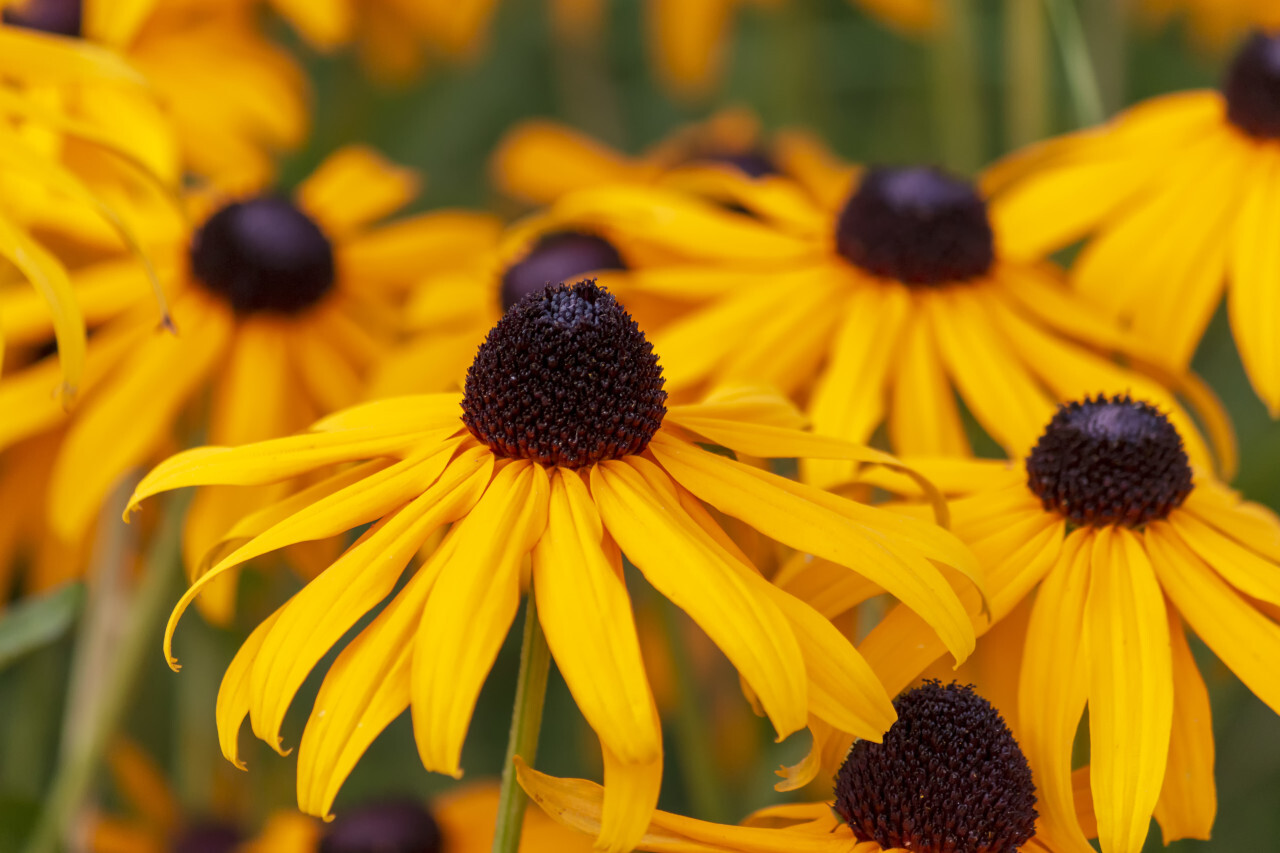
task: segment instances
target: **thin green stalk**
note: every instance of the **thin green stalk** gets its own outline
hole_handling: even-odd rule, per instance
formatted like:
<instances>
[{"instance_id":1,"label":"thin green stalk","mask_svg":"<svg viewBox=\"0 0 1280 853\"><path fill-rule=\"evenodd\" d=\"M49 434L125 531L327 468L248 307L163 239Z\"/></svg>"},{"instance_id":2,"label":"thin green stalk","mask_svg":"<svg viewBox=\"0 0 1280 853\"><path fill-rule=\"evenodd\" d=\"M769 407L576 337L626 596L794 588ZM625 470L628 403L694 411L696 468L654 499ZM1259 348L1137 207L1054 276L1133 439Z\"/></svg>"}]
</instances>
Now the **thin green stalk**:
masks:
<instances>
[{"instance_id":1,"label":"thin green stalk","mask_svg":"<svg viewBox=\"0 0 1280 853\"><path fill-rule=\"evenodd\" d=\"M1079 126L1090 126L1102 122L1106 116L1106 110L1091 52L1074 0L1044 0L1062 57L1067 84Z\"/></svg>"},{"instance_id":2,"label":"thin green stalk","mask_svg":"<svg viewBox=\"0 0 1280 853\"><path fill-rule=\"evenodd\" d=\"M985 161L986 143L984 126L985 116L979 67L979 54L974 19L972 0L942 0L943 19L934 48L934 71L933 98L936 123L935 132L940 144L940 154L943 165L962 175L973 175Z\"/></svg>"},{"instance_id":3,"label":"thin green stalk","mask_svg":"<svg viewBox=\"0 0 1280 853\"><path fill-rule=\"evenodd\" d=\"M25 853L54 853L76 825L75 817L89 791L111 739L127 707L146 655L158 653L160 631L180 562L180 532L185 501L171 500L164 509L162 524L146 558L143 576L121 621L119 637L113 637L110 621L84 626L86 640L78 645L75 672L85 674L84 666L104 647L110 652L101 663L101 677L78 680L69 707L60 759L38 820L25 848ZM107 542L113 547L127 547L127 538L108 538ZM124 554L115 555L123 565Z\"/></svg>"},{"instance_id":4,"label":"thin green stalk","mask_svg":"<svg viewBox=\"0 0 1280 853\"><path fill-rule=\"evenodd\" d=\"M1051 99L1048 56L1049 44L1045 8L1033 0L1005 0L1004 37L1005 78L1007 82L1007 95L1005 101L1005 128L1007 145L1011 149L1019 148L1049 136L1051 121L1050 109Z\"/></svg>"},{"instance_id":5,"label":"thin green stalk","mask_svg":"<svg viewBox=\"0 0 1280 853\"><path fill-rule=\"evenodd\" d=\"M1132 5L1128 0L1082 0L1081 11L1085 35L1090 46L1102 104L1107 115L1113 114L1123 106L1126 73L1126 25Z\"/></svg>"},{"instance_id":6,"label":"thin green stalk","mask_svg":"<svg viewBox=\"0 0 1280 853\"><path fill-rule=\"evenodd\" d=\"M675 733L682 776L695 815L702 819L718 823L730 822L722 784L718 778L711 749L712 731L699 695L698 683L689 661L687 642L681 634L675 606L662 597L657 603L666 639L678 696L678 707L675 722Z\"/></svg>"},{"instance_id":7,"label":"thin green stalk","mask_svg":"<svg viewBox=\"0 0 1280 853\"><path fill-rule=\"evenodd\" d=\"M497 853L517 853L520 843L527 797L516 778L514 759L518 756L530 767L535 763L549 671L550 651L538 619L535 595L530 589L525 610L525 620L515 701L501 786L492 852Z\"/></svg>"}]
</instances>

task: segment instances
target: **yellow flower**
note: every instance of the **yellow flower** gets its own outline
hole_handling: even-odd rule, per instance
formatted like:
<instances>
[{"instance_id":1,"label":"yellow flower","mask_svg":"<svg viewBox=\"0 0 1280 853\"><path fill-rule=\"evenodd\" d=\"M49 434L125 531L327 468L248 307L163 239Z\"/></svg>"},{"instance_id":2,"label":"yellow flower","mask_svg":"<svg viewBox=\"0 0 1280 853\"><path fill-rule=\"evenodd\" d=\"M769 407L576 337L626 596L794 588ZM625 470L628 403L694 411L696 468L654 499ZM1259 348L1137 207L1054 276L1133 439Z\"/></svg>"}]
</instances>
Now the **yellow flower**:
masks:
<instances>
[{"instance_id":1,"label":"yellow flower","mask_svg":"<svg viewBox=\"0 0 1280 853\"><path fill-rule=\"evenodd\" d=\"M452 213L427 214L377 228L375 223L411 199L417 178L361 147L338 151L298 188L293 200L265 194L214 204L199 198L201 226L167 235L152 248L171 300L176 331L159 328L147 282L135 259L110 260L86 267L75 275L76 296L95 333L89 345L83 402L69 414L51 393L58 372L52 357L0 379L0 405L13 414L0 429L0 447L66 425L49 478L46 510L50 531L68 544L81 542L112 488L126 472L169 451L177 428L207 429L208 440L236 443L259 440L300 429L320 415L363 399L363 378L396 332L395 309L420 266L470 249ZM187 568L196 573L201 556L249 509L282 497L286 487L270 487L247 494L212 488L195 499L186 521ZM0 322L12 341L40 344L49 338L49 324L34 295L24 290L0 298ZM227 614L234 586L226 585L223 598L207 602L209 615ZM485 236L493 228L486 217L469 218ZM442 222L450 237L448 245L435 238Z\"/></svg>"},{"instance_id":2,"label":"yellow flower","mask_svg":"<svg viewBox=\"0 0 1280 853\"><path fill-rule=\"evenodd\" d=\"M41 41L58 45L73 39L124 58L143 75L177 131L186 169L236 188L260 187L271 173L271 153L298 145L306 133L306 81L289 54L258 34L253 17L234 3L210 3L205 0L159 0L149 3L123 3L116 0L6 0L2 30L19 29L37 33ZM90 81L87 92L77 99L79 109L136 133L136 123L142 116L133 100L109 97ZM140 147L135 140L127 150Z\"/></svg>"},{"instance_id":3,"label":"yellow flower","mask_svg":"<svg viewBox=\"0 0 1280 853\"><path fill-rule=\"evenodd\" d=\"M883 423L894 450L905 454L970 454L956 393L981 426L1014 458L1027 452L1058 402L1088 393L1133 391L1161 404L1181 426L1192 423L1153 370L1119 366L1109 354L1123 352L1136 364L1154 361L1154 355L1104 321L1064 286L1054 266L1010 258L1005 249L1015 226L989 219L985 201L969 183L928 168L880 168L867 171L823 202L783 178L748 179L724 170L691 169L672 176L660 187L614 185L585 190L560 198L551 214L608 230L624 253L636 245L672 256L620 279L619 294L642 310L641 297L666 297L676 305L659 317L654 337L673 394L686 393L721 382L767 383L806 403L815 431L862 443ZM1227 471L1235 465L1230 425L1211 393L1195 378L1171 378L1207 421ZM804 466L813 483L830 484L849 479L850 464L826 460ZM690 196L693 191L716 201L715 205ZM1200 460L1205 449L1196 443L1191 450Z\"/></svg>"},{"instance_id":4,"label":"yellow flower","mask_svg":"<svg viewBox=\"0 0 1280 853\"><path fill-rule=\"evenodd\" d=\"M733 17L742 6L776 7L782 0L703 0L696 2L681 0L646 0L645 7L653 57L664 82L679 94L696 96L707 94L715 85L722 65ZM850 0L857 5L900 30L916 34L932 30L941 15L939 0Z\"/></svg>"},{"instance_id":5,"label":"yellow flower","mask_svg":"<svg viewBox=\"0 0 1280 853\"><path fill-rule=\"evenodd\" d=\"M1227 47L1235 37L1253 27L1280 27L1280 9L1271 0L1143 0L1139 7L1152 24L1160 24L1176 14L1185 14L1192 33L1208 46L1219 49Z\"/></svg>"},{"instance_id":6,"label":"yellow flower","mask_svg":"<svg viewBox=\"0 0 1280 853\"><path fill-rule=\"evenodd\" d=\"M166 653L181 613L208 585L241 562L292 543L329 537L374 522L360 540L252 633L225 674L216 712L225 756L238 763L237 734L247 715L256 734L278 750L284 713L310 671L353 626L390 596L390 602L341 653L326 676L299 745L298 794L302 810L323 816L361 754L385 726L410 707L420 758L429 770L454 775L479 691L514 618L522 587L531 586L550 649L579 707L602 742L607 787L601 845L627 850L641 835L657 800L662 771L662 739L622 572L623 553L659 592L686 611L733 663L782 738L816 719L876 740L894 719L890 700L843 636L820 614L766 581L716 524L704 503L795 549L819 555L886 588L933 624L958 659L968 654L974 642L970 620L936 564L948 565L978 584L976 566L950 534L934 525L851 502L702 448L707 442L755 457L833 456L896 466L892 458L863 447L802 432L798 413L779 397L739 389L698 404L666 407L661 367L644 335L608 292L585 282L550 286L507 311L477 352L463 393L405 397L370 403L325 418L300 435L238 448L208 447L185 452L161 464L140 482L130 506L160 491L195 485L270 483L346 464L312 489L244 520L239 527L250 539L198 578L174 609L166 633ZM448 525L442 542L399 592L394 591L405 567L430 536Z\"/></svg>"},{"instance_id":7,"label":"yellow flower","mask_svg":"<svg viewBox=\"0 0 1280 853\"><path fill-rule=\"evenodd\" d=\"M724 826L657 811L638 846L639 850L712 853L869 853L910 850L914 853L1036 853L1049 849L1035 833L1036 795L1027 761L999 713L970 687L944 686L934 680L904 694L894 702L899 717L880 744L861 740L840 761L833 802L799 803L766 808L750 816L742 826ZM601 823L601 789L585 780L555 779L520 764L519 779L532 799L560 823L587 833L596 834Z\"/></svg>"},{"instance_id":8,"label":"yellow flower","mask_svg":"<svg viewBox=\"0 0 1280 853\"><path fill-rule=\"evenodd\" d=\"M1280 623L1280 519L1260 505L1245 502L1188 459L1178 430L1154 407L1126 398L1098 398L1061 407L1023 464L954 459L913 462L949 495L955 530L987 569L989 616L979 615L979 602L964 591L980 634L1037 590L1022 644L1018 687L1018 731L1044 797L1043 818L1064 850L1089 850L1072 805L1072 743L1087 701L1089 709L1092 797L1104 853L1140 851L1153 811L1168 838L1207 837L1214 819L1213 740L1205 688L1184 637L1183 620L1259 698L1280 712ZM890 690L906 686L944 652L911 614L895 607L859 647ZM804 596L818 607L823 591Z\"/></svg>"},{"instance_id":9,"label":"yellow flower","mask_svg":"<svg viewBox=\"0 0 1280 853\"><path fill-rule=\"evenodd\" d=\"M993 185L1000 190L992 207L996 222L1025 224L1013 232L1007 250L1017 257L1035 257L1093 234L1071 272L1079 292L1153 345L1152 353L1175 370L1188 365L1225 288L1230 324L1251 383L1274 417L1280 416L1280 313L1273 308L1280 289L1280 246L1272 237L1280 191L1280 73L1273 58L1280 49L1280 35L1255 34L1242 45L1220 91L1191 91L1157 98L1135 107L1102 128L1058 139L1016 155L993 173Z\"/></svg>"},{"instance_id":10,"label":"yellow flower","mask_svg":"<svg viewBox=\"0 0 1280 853\"><path fill-rule=\"evenodd\" d=\"M730 108L719 111L707 119L678 130L637 157L630 157L566 126L544 119L528 120L513 127L498 144L489 167L495 184L503 193L532 204L549 204L570 191L607 184L653 184L675 169L695 163L732 167L752 178L781 173L795 179L821 199L834 187L839 193L853 176L853 168L836 161L808 131L787 130L764 136L757 117L746 109Z\"/></svg>"}]
</instances>

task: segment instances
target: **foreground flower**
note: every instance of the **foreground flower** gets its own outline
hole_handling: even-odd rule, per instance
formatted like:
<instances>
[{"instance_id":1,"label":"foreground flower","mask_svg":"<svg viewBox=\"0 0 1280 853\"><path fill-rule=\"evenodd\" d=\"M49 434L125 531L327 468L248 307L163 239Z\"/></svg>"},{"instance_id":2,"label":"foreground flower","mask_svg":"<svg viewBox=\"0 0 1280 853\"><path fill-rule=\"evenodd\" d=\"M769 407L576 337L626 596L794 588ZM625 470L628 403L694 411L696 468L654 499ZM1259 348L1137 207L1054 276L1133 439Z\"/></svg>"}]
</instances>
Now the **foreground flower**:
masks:
<instances>
[{"instance_id":1,"label":"foreground flower","mask_svg":"<svg viewBox=\"0 0 1280 853\"><path fill-rule=\"evenodd\" d=\"M1274 417L1280 417L1280 316L1274 307L1280 288L1280 245L1273 238L1280 193L1280 34L1256 33L1241 45L1220 91L1195 91L1161 97L1135 107L1101 128L1052 141L1016 156L992 173L992 185L1000 190L993 208L997 222L1028 224L1013 231L1007 250L1018 257L1037 257L1094 233L1071 273L1080 292L1156 347L1152 354L1174 369L1183 369L1189 362L1226 288L1228 315L1241 358L1255 390Z\"/></svg>"},{"instance_id":2,"label":"foreground flower","mask_svg":"<svg viewBox=\"0 0 1280 853\"><path fill-rule=\"evenodd\" d=\"M1072 808L1071 748L1086 701L1089 711L1092 792L1102 849L1108 853L1140 851L1154 810L1168 838L1207 837L1214 819L1213 741L1204 686L1184 637L1183 620L1262 701L1280 712L1280 627L1274 618L1280 603L1280 519L1259 505L1241 501L1204 468L1190 465L1178 430L1154 407L1126 398L1099 398L1062 406L1023 465L975 461L918 461L918 465L950 495L955 529L987 568L990 618L979 616L977 600L969 602L979 633L1003 618L1038 587L1028 624L1019 680L1019 731L1043 796L1045 821L1065 849L1089 850ZM907 685L943 652L908 613L896 607L859 647L890 689Z\"/></svg>"},{"instance_id":3,"label":"foreground flower","mask_svg":"<svg viewBox=\"0 0 1280 853\"><path fill-rule=\"evenodd\" d=\"M681 317L654 334L673 394L724 382L767 383L808 404L815 431L862 443L883 423L897 453L956 455L970 452L955 393L986 431L1014 458L1026 454L1058 403L1087 393L1132 391L1159 403L1192 437L1191 422L1170 392L1149 375L1117 365L1108 354L1118 352L1154 359L1071 293L1051 266L1008 258L1003 250L1013 225L990 222L985 202L971 184L929 168L868 169L846 198L824 205L782 179L751 180L719 173L716 189L755 218L659 188L612 186L566 195L555 209L613 230L621 247L639 243L687 259L658 265L627 277L623 296L681 294ZM1191 377L1180 384L1208 423L1229 472L1233 467L1230 426L1211 393ZM846 480L852 469L847 463L821 462L804 468L819 485Z\"/></svg>"},{"instance_id":4,"label":"foreground flower","mask_svg":"<svg viewBox=\"0 0 1280 853\"><path fill-rule=\"evenodd\" d=\"M66 426L48 481L47 515L51 532L67 543L81 543L115 484L132 468L151 463L170 446L180 425L206 429L210 440L231 443L259 440L297 430L321 415L362 399L362 379L394 334L393 313L412 270L439 255L466 250L465 243L443 247L431 239L439 222L431 213L379 228L375 223L413 197L417 178L363 148L339 150L300 186L293 201L269 194L242 198L204 210L200 227L170 235L154 249L171 303L176 332L158 328L147 281L135 259L111 260L83 268L75 278L76 293L95 332L89 346L83 403L69 414L51 394L58 367L51 356L0 379L0 405L13 414L0 429L0 447ZM197 496L186 519L185 543L188 568L195 573L208 550L243 513L280 498L289 486L249 491L210 489ZM12 340L36 343L49 339L48 318L34 306L37 297L25 291L0 299L0 320ZM226 584L221 597L205 601L210 616L227 616L235 586ZM210 390L211 406L199 405Z\"/></svg>"},{"instance_id":5,"label":"foreground flower","mask_svg":"<svg viewBox=\"0 0 1280 853\"><path fill-rule=\"evenodd\" d=\"M866 852L905 849L921 853L1009 853L1044 849L1033 836L1037 814L1035 789L1025 756L997 711L970 688L933 681L901 695L894 703L898 718L881 743L859 741L843 759L835 781L834 803L792 804L763 809L738 827L712 824L658 811L637 846L642 850L771 853ZM600 826L601 788L583 780L556 779L520 765L520 781L532 799L558 822L593 835Z\"/></svg>"},{"instance_id":6,"label":"foreground flower","mask_svg":"<svg viewBox=\"0 0 1280 853\"><path fill-rule=\"evenodd\" d=\"M166 632L166 654L179 617L203 588L240 562L295 542L330 537L374 521L357 543L253 632L224 676L216 714L225 755L238 762L237 731L247 715L256 734L278 750L284 714L310 671L355 624L390 595L386 608L343 650L325 678L299 746L298 793L302 810L323 816L360 755L384 727L410 707L421 760L429 770L458 776L462 745L481 686L516 615L525 557L532 556L531 586L550 649L575 699L603 745L606 782L602 846L625 851L639 838L656 803L663 768L660 730L622 574L624 552L657 590L686 611L733 663L782 737L805 727L811 717L876 740L894 720L890 699L843 636L820 614L766 581L718 527L703 502L796 549L811 552L872 580L921 613L960 659L974 643L969 619L935 562L977 579L973 561L951 535L936 526L847 501L702 448L708 442L757 457L831 455L896 466L892 458L862 447L801 432L797 413L778 397L741 392L667 410L661 369L645 336L610 294L591 282L548 287L509 310L481 345L463 393L388 399L334 414L300 435L239 448L203 447L173 457L142 479L130 505L158 492L190 485L269 483L351 462L307 492L246 519L239 526L250 539L199 578L177 604ZM451 524L441 543L398 593L391 595L407 563L435 531Z\"/></svg>"}]
</instances>

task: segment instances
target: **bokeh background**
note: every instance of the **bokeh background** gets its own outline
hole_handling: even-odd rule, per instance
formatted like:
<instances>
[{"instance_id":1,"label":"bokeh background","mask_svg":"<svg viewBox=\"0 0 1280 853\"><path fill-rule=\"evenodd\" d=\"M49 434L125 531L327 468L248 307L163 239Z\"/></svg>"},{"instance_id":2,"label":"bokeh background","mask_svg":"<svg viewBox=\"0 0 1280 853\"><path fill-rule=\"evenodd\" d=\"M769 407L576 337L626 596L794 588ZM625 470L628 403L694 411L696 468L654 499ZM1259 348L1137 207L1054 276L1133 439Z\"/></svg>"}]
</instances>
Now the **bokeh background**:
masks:
<instances>
[{"instance_id":1,"label":"bokeh background","mask_svg":"<svg viewBox=\"0 0 1280 853\"><path fill-rule=\"evenodd\" d=\"M947 0L958 26L925 40L903 37L842 0L805 0L743 5L734 22L721 85L707 99L673 99L651 65L640 0L609 2L605 30L589 42L563 42L552 29L544 0L501 0L486 49L469 65L434 67L409 87L382 89L370 83L350 56L317 57L279 24L274 34L302 57L314 85L314 131L307 146L282 165L282 184L287 187L343 142L365 142L427 175L419 209L469 205L516 217L524 210L491 189L488 158L505 131L523 118L550 117L579 128L624 151L639 152L673 130L728 106L748 107L768 129L800 125L816 130L840 156L867 163L934 162L967 174L1020 145L1079 126L1059 48L1039 0ZM212 716L218 679L246 632L297 587L289 572L245 573L238 625L226 630L209 627L194 613L185 620L175 647L185 670L176 676L164 664L159 640L126 716L126 734L157 758L191 813L234 807L259 816L294 804L295 759L278 757L256 739L242 739L250 773L233 770L219 755ZM636 578L632 578L643 634L656 650L678 635L701 649L685 670L651 663L660 698L690 689L705 712L700 720L674 704L664 708L668 757L661 807L699 817L736 820L751 809L776 800L774 768L798 759L807 747L805 734L777 745L740 695L734 673L685 618ZM0 853L17 851L48 784L69 702L66 687L85 595L75 588L62 595L39 649L15 658L0 640ZM1175 843L1175 851L1280 851L1280 721L1200 646L1201 665L1212 693L1220 806L1213 841ZM1230 51L1195 34L1179 19L1155 23L1119 0L1080 0L1078 8L1106 113L1155 94L1216 84ZM1235 423L1243 453L1238 489L1280 511L1280 431L1250 390L1220 310L1196 358L1195 367L1221 395ZM392 725L368 753L339 796L338 807L384 792L430 795L456 783L421 769L406 716ZM514 687L520 629L517 623L484 691L463 759L470 780L500 772ZM553 668L538 764L550 773L599 777L598 746ZM285 744L296 744L320 679L313 675L285 728ZM718 782L698 776L698 762L681 761L698 749L721 769ZM1018 5L1034 6L1041 27L1028 29ZM109 810L116 795L104 783L100 802ZM1161 849L1159 830L1153 828L1147 850Z\"/></svg>"}]
</instances>

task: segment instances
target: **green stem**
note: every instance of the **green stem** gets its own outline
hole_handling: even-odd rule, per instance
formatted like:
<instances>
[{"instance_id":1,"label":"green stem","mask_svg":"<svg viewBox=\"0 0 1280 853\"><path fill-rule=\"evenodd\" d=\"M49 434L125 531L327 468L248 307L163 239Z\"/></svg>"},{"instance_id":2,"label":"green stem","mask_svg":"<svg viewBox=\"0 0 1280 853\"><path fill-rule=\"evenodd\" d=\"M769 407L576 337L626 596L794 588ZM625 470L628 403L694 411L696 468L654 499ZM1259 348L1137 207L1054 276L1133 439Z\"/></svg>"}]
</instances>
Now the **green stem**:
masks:
<instances>
[{"instance_id":1,"label":"green stem","mask_svg":"<svg viewBox=\"0 0 1280 853\"><path fill-rule=\"evenodd\" d=\"M1005 76L1007 83L1007 96L1005 102L1005 120L1006 140L1010 149L1016 149L1047 137L1052 119L1049 110L1051 99L1048 54L1048 36L1045 8L1033 0L1005 0Z\"/></svg>"},{"instance_id":2,"label":"green stem","mask_svg":"<svg viewBox=\"0 0 1280 853\"><path fill-rule=\"evenodd\" d=\"M1079 126L1087 126L1098 124L1106 118L1106 112L1092 56L1074 0L1044 0L1052 24L1062 57L1068 87Z\"/></svg>"},{"instance_id":3,"label":"green stem","mask_svg":"<svg viewBox=\"0 0 1280 853\"><path fill-rule=\"evenodd\" d=\"M116 644L102 624L85 626L87 641L78 645L76 671L84 674L84 664L106 640L111 654L102 664L101 678L88 679L70 702L60 760L37 822L24 853L53 853L75 826L75 817L94 779L112 737L128 705L147 653L157 652L163 616L172 597L172 587L180 562L180 533L185 501L172 500L164 509L162 525L148 553L141 582L135 591ZM112 544L123 545L127 541L117 538Z\"/></svg>"},{"instance_id":4,"label":"green stem","mask_svg":"<svg viewBox=\"0 0 1280 853\"><path fill-rule=\"evenodd\" d=\"M700 699L698 685L687 654L688 643L681 635L675 606L664 598L656 602L660 613L676 684L679 705L675 722L675 730L681 773L695 815L701 819L719 823L730 822L722 784L718 778L711 749L712 733Z\"/></svg>"},{"instance_id":5,"label":"green stem","mask_svg":"<svg viewBox=\"0 0 1280 853\"><path fill-rule=\"evenodd\" d=\"M973 175L985 160L984 108L979 70L979 55L971 0L942 0L943 22L939 30L934 50L934 76L933 95L936 124L935 132L941 147L940 155L943 165L962 175Z\"/></svg>"},{"instance_id":6,"label":"green stem","mask_svg":"<svg viewBox=\"0 0 1280 853\"><path fill-rule=\"evenodd\" d=\"M1098 82L1101 102L1107 115L1113 114L1123 105L1126 73L1125 65L1127 44L1126 25L1132 4L1126 0L1083 0L1081 10L1084 31L1089 44Z\"/></svg>"},{"instance_id":7,"label":"green stem","mask_svg":"<svg viewBox=\"0 0 1280 853\"><path fill-rule=\"evenodd\" d=\"M520 843L527 797L516 779L514 759L518 756L530 767L535 763L549 671L550 652L538 619L535 594L531 588L527 598L520 663L515 700L501 787L492 851L496 853L517 853Z\"/></svg>"}]
</instances>

